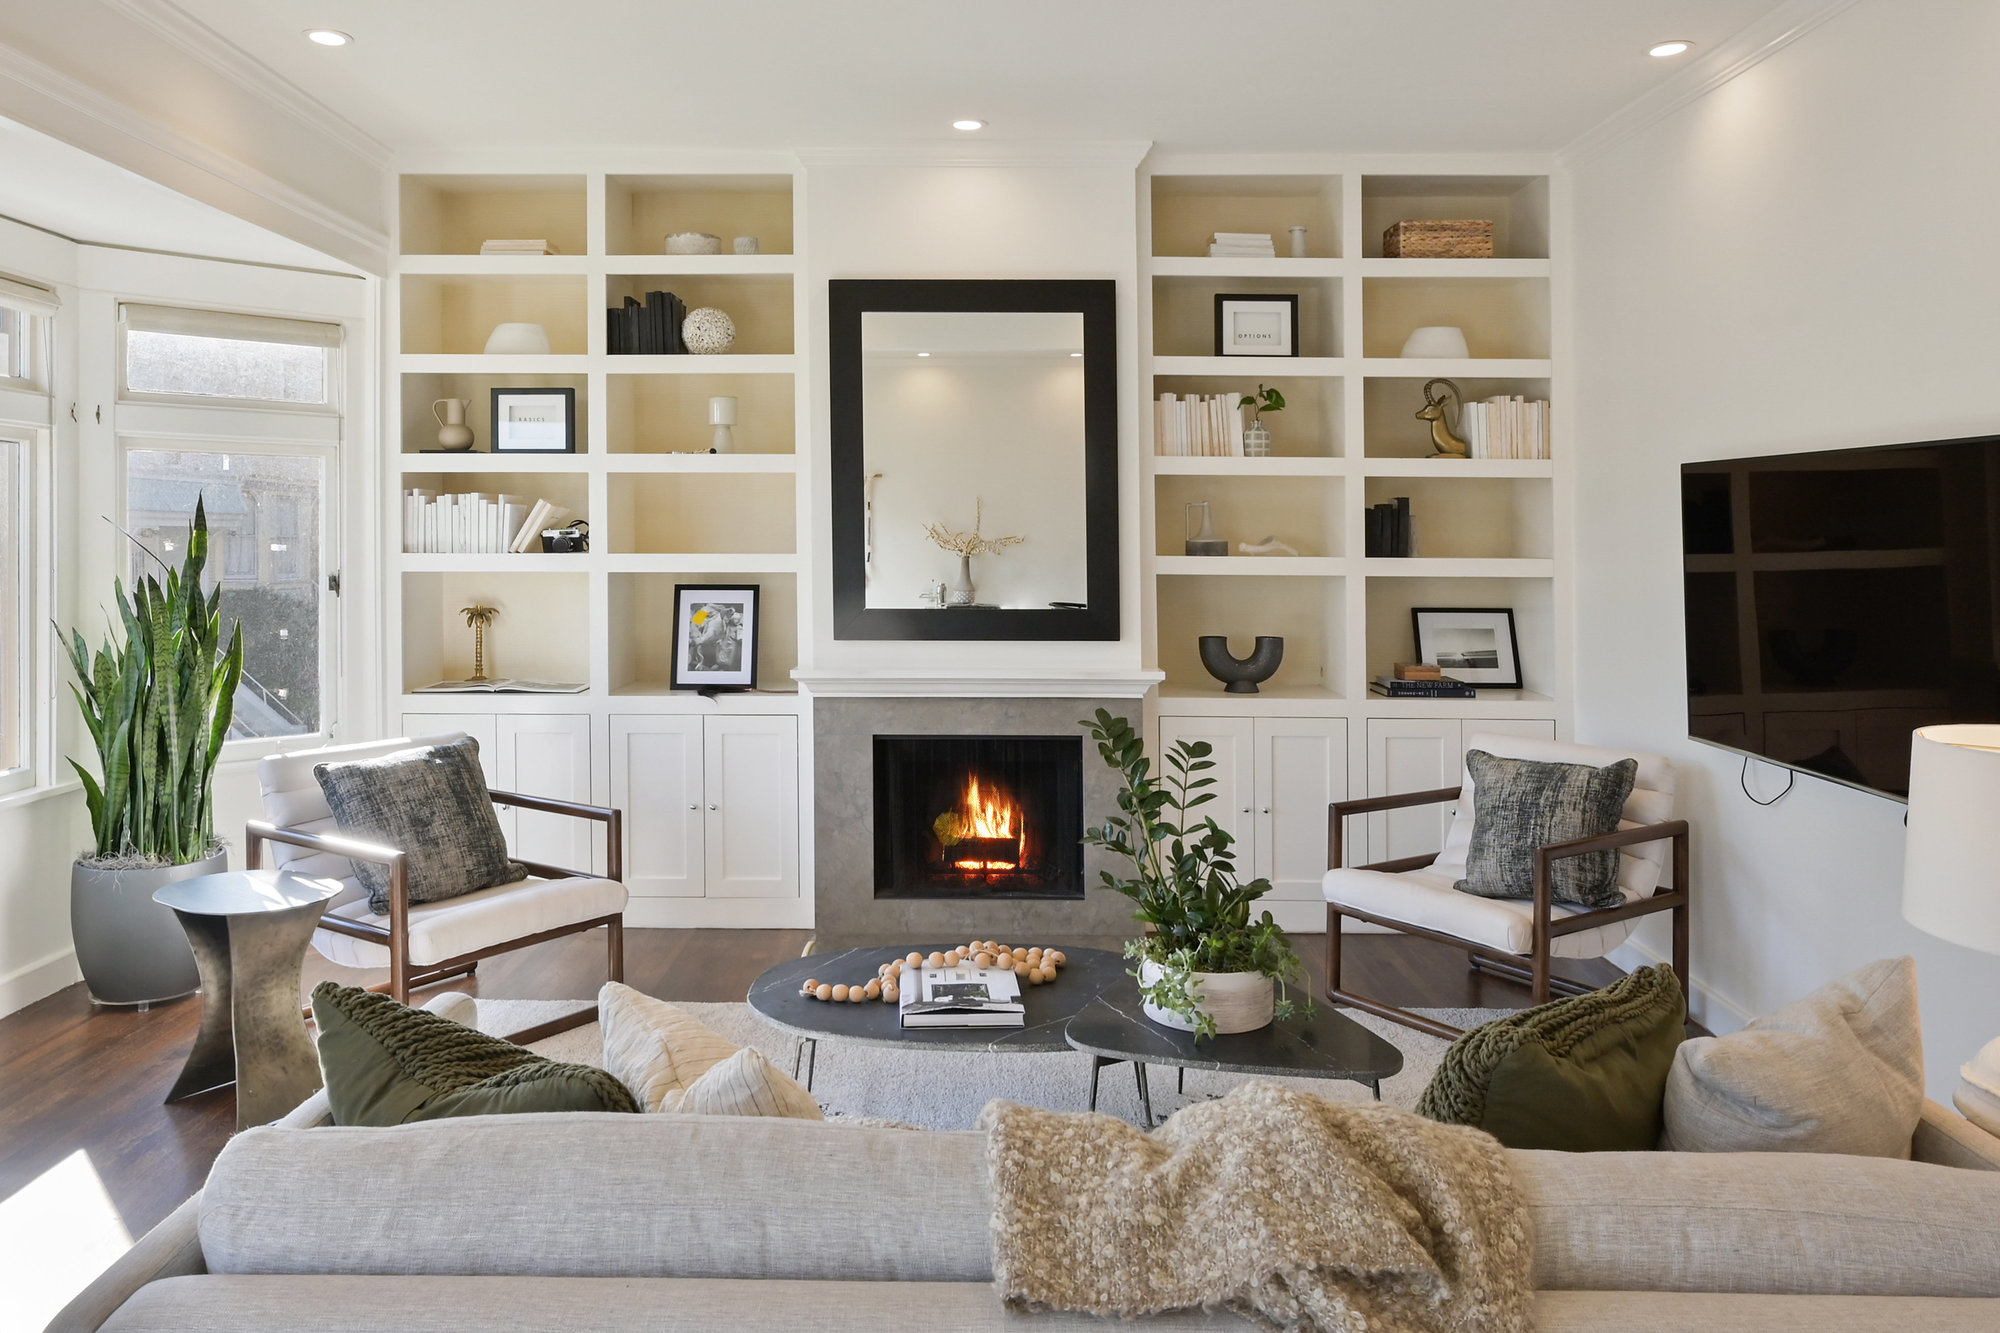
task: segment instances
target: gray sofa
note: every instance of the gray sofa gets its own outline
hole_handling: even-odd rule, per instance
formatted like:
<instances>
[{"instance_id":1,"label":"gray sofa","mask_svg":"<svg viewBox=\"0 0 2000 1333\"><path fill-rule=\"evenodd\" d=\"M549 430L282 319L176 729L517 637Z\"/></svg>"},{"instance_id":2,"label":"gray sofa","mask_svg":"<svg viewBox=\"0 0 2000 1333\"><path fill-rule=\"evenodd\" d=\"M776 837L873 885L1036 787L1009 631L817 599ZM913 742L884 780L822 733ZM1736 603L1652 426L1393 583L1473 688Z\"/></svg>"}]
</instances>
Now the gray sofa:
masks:
<instances>
[{"instance_id":1,"label":"gray sofa","mask_svg":"<svg viewBox=\"0 0 2000 1333\"><path fill-rule=\"evenodd\" d=\"M279 1124L243 1132L222 1151L203 1190L153 1230L58 1317L51 1330L357 1333L362 1330L726 1330L819 1333L912 1324L941 1330L1110 1328L1094 1318L1007 1315L992 1292L984 1138L791 1120L578 1114L446 1120L385 1129L311 1127L324 1114L318 1098ZM1865 1329L2000 1329L2000 1142L1934 1103L1917 1130L1912 1161L1800 1154L1513 1153L1536 1226L1537 1319L1544 1333L1612 1329L1633 1333L1700 1328L1837 1333ZM1245 1328L1233 1315L1196 1313L1144 1321L1162 1329Z\"/></svg>"}]
</instances>

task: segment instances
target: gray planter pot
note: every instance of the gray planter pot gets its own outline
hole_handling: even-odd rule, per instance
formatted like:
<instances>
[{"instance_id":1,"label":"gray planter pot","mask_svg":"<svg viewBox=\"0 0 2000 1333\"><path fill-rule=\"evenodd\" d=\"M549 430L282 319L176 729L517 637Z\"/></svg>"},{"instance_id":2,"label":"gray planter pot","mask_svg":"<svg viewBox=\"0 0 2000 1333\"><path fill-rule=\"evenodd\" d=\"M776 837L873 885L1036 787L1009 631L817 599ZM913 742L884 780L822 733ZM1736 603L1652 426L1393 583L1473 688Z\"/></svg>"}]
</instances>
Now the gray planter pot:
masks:
<instances>
[{"instance_id":1,"label":"gray planter pot","mask_svg":"<svg viewBox=\"0 0 2000 1333\"><path fill-rule=\"evenodd\" d=\"M198 990L199 978L191 948L173 911L153 901L154 891L169 883L227 870L226 851L201 861L172 867L133 869L96 869L79 864L73 865L71 899L72 935L80 968L93 1001L109 1005L143 1004L178 998Z\"/></svg>"}]
</instances>

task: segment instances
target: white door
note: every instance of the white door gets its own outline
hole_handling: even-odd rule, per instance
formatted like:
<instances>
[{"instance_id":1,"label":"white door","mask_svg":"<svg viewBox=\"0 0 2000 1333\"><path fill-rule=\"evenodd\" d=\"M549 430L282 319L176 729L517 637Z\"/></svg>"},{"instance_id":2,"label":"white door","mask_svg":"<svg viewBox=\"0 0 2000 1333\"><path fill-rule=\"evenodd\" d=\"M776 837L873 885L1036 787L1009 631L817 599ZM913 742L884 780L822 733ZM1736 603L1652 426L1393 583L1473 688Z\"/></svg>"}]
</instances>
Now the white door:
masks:
<instances>
[{"instance_id":1,"label":"white door","mask_svg":"<svg viewBox=\"0 0 2000 1333\"><path fill-rule=\"evenodd\" d=\"M1458 719L1376 719L1368 719L1368 795L1372 797L1459 786L1462 766L1461 731ZM1431 854L1441 850L1454 802L1441 803L1368 815L1365 846L1347 858L1351 865ZM1352 839L1355 832L1351 825L1346 834Z\"/></svg>"},{"instance_id":2,"label":"white door","mask_svg":"<svg viewBox=\"0 0 2000 1333\"><path fill-rule=\"evenodd\" d=\"M582 714L497 714L497 789L577 802L591 801L590 754L590 717ZM600 863L593 846L601 837L601 825L576 817L516 809L508 838L515 857L568 869L594 870Z\"/></svg>"},{"instance_id":3,"label":"white door","mask_svg":"<svg viewBox=\"0 0 2000 1333\"><path fill-rule=\"evenodd\" d=\"M704 720L704 775L706 890L710 898L796 898L799 892L798 855L799 843L798 764L796 719L791 717L710 717Z\"/></svg>"},{"instance_id":4,"label":"white door","mask_svg":"<svg viewBox=\"0 0 2000 1333\"><path fill-rule=\"evenodd\" d=\"M1272 900L1322 901L1322 879L1327 868L1328 805L1346 798L1348 766L1346 721L1338 718L1258 718L1254 724L1257 875L1273 881Z\"/></svg>"},{"instance_id":5,"label":"white door","mask_svg":"<svg viewBox=\"0 0 2000 1333\"><path fill-rule=\"evenodd\" d=\"M703 789L703 720L697 716L632 715L609 718L611 803L622 811L625 837L624 882L634 897L702 897L705 873Z\"/></svg>"},{"instance_id":6,"label":"white door","mask_svg":"<svg viewBox=\"0 0 2000 1333\"><path fill-rule=\"evenodd\" d=\"M1247 718L1165 716L1160 719L1161 740L1155 770L1164 783L1174 775L1165 755L1177 742L1207 742L1213 749L1208 757L1215 766L1194 776L1215 779L1215 786L1203 790L1216 794L1216 799L1200 806L1190 813L1196 819L1210 816L1235 839L1239 871L1254 879L1255 845L1253 723Z\"/></svg>"}]
</instances>

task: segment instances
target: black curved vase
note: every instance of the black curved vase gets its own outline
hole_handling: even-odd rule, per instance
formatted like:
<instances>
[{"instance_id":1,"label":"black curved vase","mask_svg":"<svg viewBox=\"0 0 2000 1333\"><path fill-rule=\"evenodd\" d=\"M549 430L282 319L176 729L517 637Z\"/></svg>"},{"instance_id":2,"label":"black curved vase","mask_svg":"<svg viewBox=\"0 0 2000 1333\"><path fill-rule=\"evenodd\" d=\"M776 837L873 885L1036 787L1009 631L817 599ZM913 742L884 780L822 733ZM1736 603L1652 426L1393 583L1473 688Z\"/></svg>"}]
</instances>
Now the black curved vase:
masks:
<instances>
[{"instance_id":1,"label":"black curved vase","mask_svg":"<svg viewBox=\"0 0 2000 1333\"><path fill-rule=\"evenodd\" d=\"M1278 636L1256 636L1252 655L1240 660L1230 653L1226 635L1199 636L1198 646L1202 664L1209 673L1226 684L1226 693L1259 693L1258 685L1273 676L1283 660L1284 640Z\"/></svg>"}]
</instances>

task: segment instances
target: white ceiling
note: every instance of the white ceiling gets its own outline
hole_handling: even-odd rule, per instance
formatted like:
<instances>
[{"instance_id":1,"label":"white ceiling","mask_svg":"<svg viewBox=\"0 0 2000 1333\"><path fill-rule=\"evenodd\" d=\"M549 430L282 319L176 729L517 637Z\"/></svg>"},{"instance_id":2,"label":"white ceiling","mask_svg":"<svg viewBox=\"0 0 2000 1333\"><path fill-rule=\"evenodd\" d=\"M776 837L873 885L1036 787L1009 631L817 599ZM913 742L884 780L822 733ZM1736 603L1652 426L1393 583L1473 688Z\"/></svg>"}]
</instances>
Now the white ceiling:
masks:
<instances>
[{"instance_id":1,"label":"white ceiling","mask_svg":"<svg viewBox=\"0 0 2000 1333\"><path fill-rule=\"evenodd\" d=\"M991 122L983 138L1019 140L1146 140L1181 150L1503 151L1557 149L1672 74L1682 62L1650 59L1644 48L1664 38L1691 38L1707 50L1774 7L1778 0L979 0L203 0L177 0L181 8L378 139L399 149L531 146L849 147L952 141L951 118L973 115ZM307 25L343 28L357 38L349 48L321 49L301 37ZM127 7L165 7L169 0L127 0Z\"/></svg>"},{"instance_id":2,"label":"white ceiling","mask_svg":"<svg viewBox=\"0 0 2000 1333\"><path fill-rule=\"evenodd\" d=\"M346 269L327 256L18 123L0 117L0 214L81 242L315 269Z\"/></svg>"}]
</instances>

